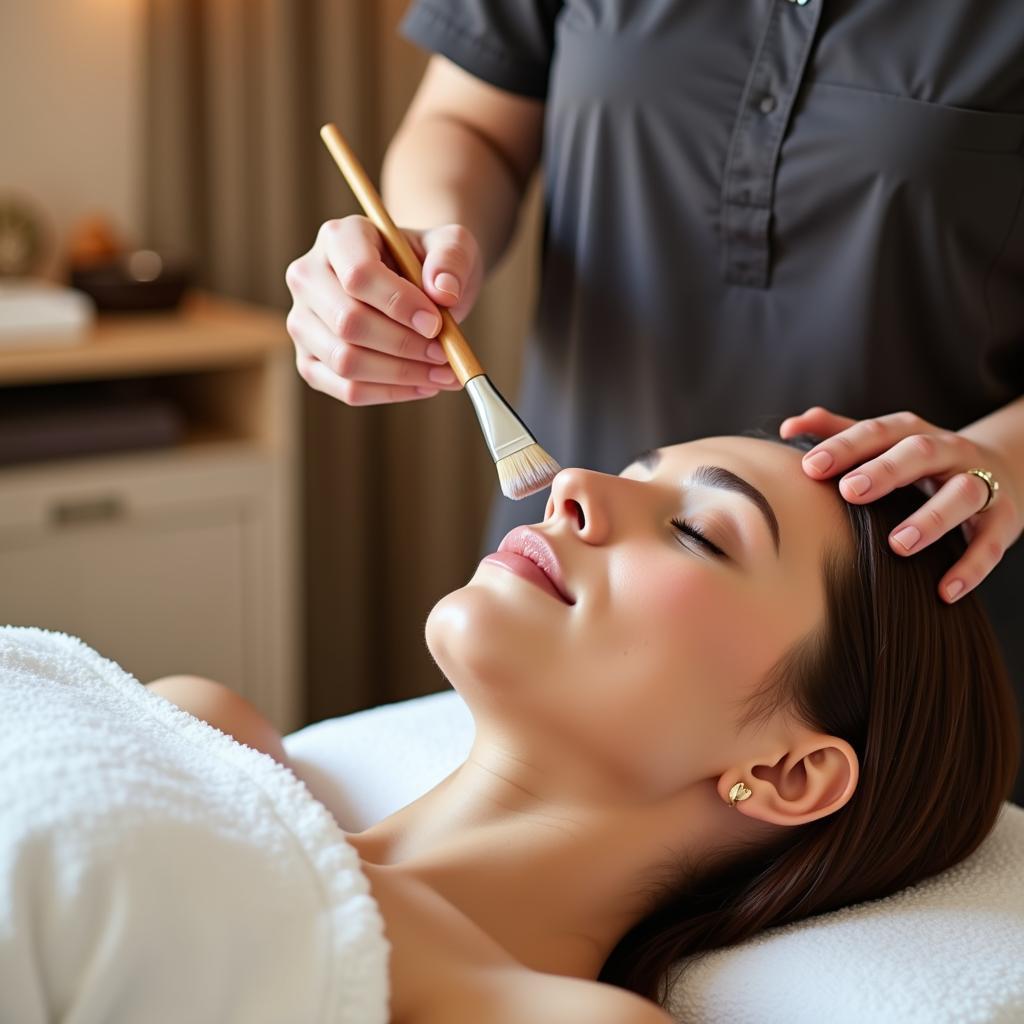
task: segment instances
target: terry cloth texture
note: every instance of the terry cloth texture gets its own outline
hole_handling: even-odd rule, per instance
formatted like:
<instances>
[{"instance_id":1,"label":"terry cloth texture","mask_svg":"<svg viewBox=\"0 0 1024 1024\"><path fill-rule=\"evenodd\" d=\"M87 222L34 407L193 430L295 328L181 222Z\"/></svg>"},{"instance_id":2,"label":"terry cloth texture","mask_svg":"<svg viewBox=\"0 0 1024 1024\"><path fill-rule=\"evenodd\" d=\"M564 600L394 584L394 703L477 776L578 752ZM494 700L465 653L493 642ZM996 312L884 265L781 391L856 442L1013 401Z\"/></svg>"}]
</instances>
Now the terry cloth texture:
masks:
<instances>
[{"instance_id":1,"label":"terry cloth texture","mask_svg":"<svg viewBox=\"0 0 1024 1024\"><path fill-rule=\"evenodd\" d=\"M332 817L290 770L172 705L76 638L40 630L0 627L0 1020L29 1024L59 1020L85 1024L278 1024L295 1021L329 1024L388 1024L388 946L381 916L355 852Z\"/></svg>"}]
</instances>

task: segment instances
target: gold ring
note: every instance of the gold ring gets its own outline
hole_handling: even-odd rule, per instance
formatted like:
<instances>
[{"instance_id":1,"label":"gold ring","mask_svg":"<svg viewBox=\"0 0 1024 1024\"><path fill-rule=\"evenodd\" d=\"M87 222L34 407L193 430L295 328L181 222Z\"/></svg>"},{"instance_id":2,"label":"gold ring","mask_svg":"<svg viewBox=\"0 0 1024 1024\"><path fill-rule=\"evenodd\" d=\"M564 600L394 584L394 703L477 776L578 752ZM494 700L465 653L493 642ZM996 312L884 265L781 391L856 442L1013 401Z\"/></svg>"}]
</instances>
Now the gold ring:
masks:
<instances>
[{"instance_id":1,"label":"gold ring","mask_svg":"<svg viewBox=\"0 0 1024 1024\"><path fill-rule=\"evenodd\" d=\"M983 512L990 506L999 488L999 484L988 470L973 468L965 471L966 473L975 475L984 481L988 489L988 496L985 503L977 512Z\"/></svg>"}]
</instances>

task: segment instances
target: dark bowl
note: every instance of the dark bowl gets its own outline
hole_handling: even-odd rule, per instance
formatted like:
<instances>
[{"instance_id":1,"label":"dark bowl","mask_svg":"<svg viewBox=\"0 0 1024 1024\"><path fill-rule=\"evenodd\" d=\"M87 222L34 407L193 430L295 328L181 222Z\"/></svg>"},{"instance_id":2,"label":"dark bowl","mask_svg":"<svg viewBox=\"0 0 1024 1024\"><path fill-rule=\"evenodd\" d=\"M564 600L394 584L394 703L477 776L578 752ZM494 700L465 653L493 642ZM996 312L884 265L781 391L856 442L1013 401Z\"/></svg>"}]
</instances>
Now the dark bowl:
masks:
<instances>
[{"instance_id":1,"label":"dark bowl","mask_svg":"<svg viewBox=\"0 0 1024 1024\"><path fill-rule=\"evenodd\" d=\"M190 282L190 276L184 267L166 263L153 254L147 254L151 259L138 260L139 254L131 254L114 262L84 269L72 270L70 276L71 285L89 295L101 311L152 311L173 309L178 306Z\"/></svg>"}]
</instances>

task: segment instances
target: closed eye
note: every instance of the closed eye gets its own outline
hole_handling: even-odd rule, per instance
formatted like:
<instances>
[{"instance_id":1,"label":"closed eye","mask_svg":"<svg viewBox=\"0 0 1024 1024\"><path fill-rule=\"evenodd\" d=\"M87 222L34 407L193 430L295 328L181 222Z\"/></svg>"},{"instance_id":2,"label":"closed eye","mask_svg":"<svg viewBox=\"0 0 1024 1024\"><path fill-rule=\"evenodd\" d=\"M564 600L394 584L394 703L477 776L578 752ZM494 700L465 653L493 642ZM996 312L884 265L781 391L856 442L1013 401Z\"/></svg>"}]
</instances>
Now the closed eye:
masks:
<instances>
[{"instance_id":1,"label":"closed eye","mask_svg":"<svg viewBox=\"0 0 1024 1024\"><path fill-rule=\"evenodd\" d=\"M672 518L671 523L679 532L689 536L719 557L728 557L725 552L711 541L698 527L686 520L681 520L677 518Z\"/></svg>"}]
</instances>

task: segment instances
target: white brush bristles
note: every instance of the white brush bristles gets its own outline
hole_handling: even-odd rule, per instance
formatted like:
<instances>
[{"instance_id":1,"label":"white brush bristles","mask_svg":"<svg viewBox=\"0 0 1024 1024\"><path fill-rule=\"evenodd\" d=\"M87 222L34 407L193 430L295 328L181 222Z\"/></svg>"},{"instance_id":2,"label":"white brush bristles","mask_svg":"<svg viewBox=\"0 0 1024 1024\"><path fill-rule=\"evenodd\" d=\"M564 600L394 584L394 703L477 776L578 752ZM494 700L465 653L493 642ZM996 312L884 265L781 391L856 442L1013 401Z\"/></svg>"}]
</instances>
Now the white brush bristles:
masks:
<instances>
[{"instance_id":1,"label":"white brush bristles","mask_svg":"<svg viewBox=\"0 0 1024 1024\"><path fill-rule=\"evenodd\" d=\"M496 465L502 492L508 498L518 500L547 487L562 467L536 442L522 449L497 461Z\"/></svg>"}]
</instances>

